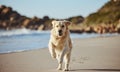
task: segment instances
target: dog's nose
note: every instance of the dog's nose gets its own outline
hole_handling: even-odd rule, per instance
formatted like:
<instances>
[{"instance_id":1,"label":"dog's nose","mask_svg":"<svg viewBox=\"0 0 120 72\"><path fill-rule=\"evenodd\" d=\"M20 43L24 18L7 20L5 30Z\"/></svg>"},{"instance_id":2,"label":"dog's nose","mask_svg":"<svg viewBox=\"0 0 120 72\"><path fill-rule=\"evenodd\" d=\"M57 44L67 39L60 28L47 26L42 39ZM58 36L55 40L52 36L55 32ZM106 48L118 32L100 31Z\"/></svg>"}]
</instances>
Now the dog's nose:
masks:
<instances>
[{"instance_id":1,"label":"dog's nose","mask_svg":"<svg viewBox=\"0 0 120 72\"><path fill-rule=\"evenodd\" d=\"M57 31L60 33L62 33L62 30Z\"/></svg>"}]
</instances>

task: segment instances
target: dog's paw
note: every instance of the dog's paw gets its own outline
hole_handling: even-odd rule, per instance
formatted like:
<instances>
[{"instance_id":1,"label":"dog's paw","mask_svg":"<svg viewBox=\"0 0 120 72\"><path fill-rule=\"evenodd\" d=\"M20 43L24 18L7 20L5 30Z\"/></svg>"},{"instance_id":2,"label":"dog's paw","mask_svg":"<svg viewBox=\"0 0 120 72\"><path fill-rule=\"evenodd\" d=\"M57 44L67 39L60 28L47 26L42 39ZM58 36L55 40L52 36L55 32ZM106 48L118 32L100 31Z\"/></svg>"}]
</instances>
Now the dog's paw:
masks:
<instances>
[{"instance_id":1,"label":"dog's paw","mask_svg":"<svg viewBox=\"0 0 120 72\"><path fill-rule=\"evenodd\" d=\"M62 68L60 67L58 67L57 70L62 70Z\"/></svg>"},{"instance_id":2,"label":"dog's paw","mask_svg":"<svg viewBox=\"0 0 120 72\"><path fill-rule=\"evenodd\" d=\"M56 54L54 53L55 54L51 54L51 57L54 59L56 59Z\"/></svg>"},{"instance_id":3,"label":"dog's paw","mask_svg":"<svg viewBox=\"0 0 120 72\"><path fill-rule=\"evenodd\" d=\"M70 70L65 68L63 71L68 71Z\"/></svg>"}]
</instances>

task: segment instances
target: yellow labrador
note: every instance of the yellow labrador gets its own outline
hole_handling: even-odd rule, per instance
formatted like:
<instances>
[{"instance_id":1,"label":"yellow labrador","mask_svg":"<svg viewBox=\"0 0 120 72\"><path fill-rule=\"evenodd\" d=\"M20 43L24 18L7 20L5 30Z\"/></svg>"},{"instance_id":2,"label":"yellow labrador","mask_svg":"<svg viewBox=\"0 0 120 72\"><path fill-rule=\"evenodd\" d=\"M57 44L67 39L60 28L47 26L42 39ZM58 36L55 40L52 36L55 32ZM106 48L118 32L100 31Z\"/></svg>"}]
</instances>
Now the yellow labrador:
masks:
<instances>
[{"instance_id":1,"label":"yellow labrador","mask_svg":"<svg viewBox=\"0 0 120 72\"><path fill-rule=\"evenodd\" d=\"M59 21L53 20L52 23L53 28L52 28L51 32L51 36L49 41L49 45L47 46L49 46L49 50L52 57L57 59L58 60L58 64L59 64L57 69L60 70L62 70L62 63L64 59L65 65L64 71L68 71L69 69L68 70L70 59L72 47L72 45L70 37L70 33L68 27L69 24L70 26L70 22L68 21L63 20Z\"/></svg>"}]
</instances>

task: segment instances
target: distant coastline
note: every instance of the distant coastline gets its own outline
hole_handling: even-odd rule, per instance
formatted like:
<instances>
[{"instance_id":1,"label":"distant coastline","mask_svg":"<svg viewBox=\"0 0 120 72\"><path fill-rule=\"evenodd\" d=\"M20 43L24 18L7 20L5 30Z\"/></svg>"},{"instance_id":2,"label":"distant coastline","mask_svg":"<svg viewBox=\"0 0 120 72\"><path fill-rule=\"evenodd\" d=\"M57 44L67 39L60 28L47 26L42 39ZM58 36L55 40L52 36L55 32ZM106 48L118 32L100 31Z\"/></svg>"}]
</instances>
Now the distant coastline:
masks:
<instances>
[{"instance_id":1,"label":"distant coastline","mask_svg":"<svg viewBox=\"0 0 120 72\"><path fill-rule=\"evenodd\" d=\"M89 17L84 18L84 17L80 15L71 17L64 19L61 20L67 20L71 22L71 26L70 24L69 28L72 33L96 33L100 34L111 33L120 33L120 12L119 14L120 9L119 7L120 1L118 0L111 0L109 1L104 5L96 12L89 15L87 16ZM36 16L35 16L32 18L30 18L20 14L16 11L15 11L10 7L4 6L6 5L1 5L0 8L0 29L7 30L17 29L21 28L25 28L33 30L50 30L52 28L51 21L54 20L58 20L60 19L51 18L48 16L44 16L43 18L39 18Z\"/></svg>"}]
</instances>

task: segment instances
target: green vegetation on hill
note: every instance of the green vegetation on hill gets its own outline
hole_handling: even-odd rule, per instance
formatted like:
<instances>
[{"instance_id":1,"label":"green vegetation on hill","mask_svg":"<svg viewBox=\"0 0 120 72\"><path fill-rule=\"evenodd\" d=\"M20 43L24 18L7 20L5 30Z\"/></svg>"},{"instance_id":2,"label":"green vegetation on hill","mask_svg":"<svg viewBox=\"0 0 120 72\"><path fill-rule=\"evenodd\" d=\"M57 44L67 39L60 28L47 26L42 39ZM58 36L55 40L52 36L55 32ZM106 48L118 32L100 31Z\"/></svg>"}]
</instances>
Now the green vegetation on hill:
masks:
<instances>
[{"instance_id":1,"label":"green vegetation on hill","mask_svg":"<svg viewBox=\"0 0 120 72\"><path fill-rule=\"evenodd\" d=\"M117 23L120 19L120 0L115 0L117 1L113 0L110 0L112 1L107 2L104 6L95 13L90 14L87 18L86 16L86 20L85 18L84 24L89 25L103 24L117 24Z\"/></svg>"},{"instance_id":2,"label":"green vegetation on hill","mask_svg":"<svg viewBox=\"0 0 120 72\"><path fill-rule=\"evenodd\" d=\"M71 17L67 19L69 21L73 23L74 24L79 24L83 22L84 21L84 17L80 16L73 16L75 17Z\"/></svg>"}]
</instances>

